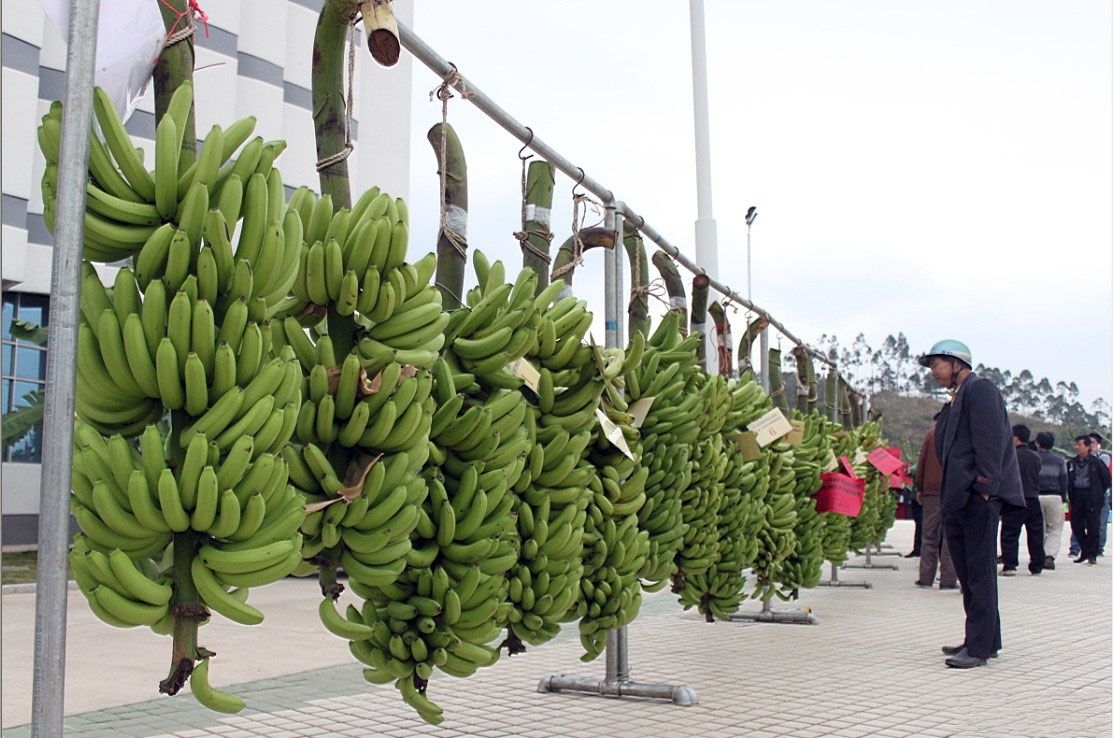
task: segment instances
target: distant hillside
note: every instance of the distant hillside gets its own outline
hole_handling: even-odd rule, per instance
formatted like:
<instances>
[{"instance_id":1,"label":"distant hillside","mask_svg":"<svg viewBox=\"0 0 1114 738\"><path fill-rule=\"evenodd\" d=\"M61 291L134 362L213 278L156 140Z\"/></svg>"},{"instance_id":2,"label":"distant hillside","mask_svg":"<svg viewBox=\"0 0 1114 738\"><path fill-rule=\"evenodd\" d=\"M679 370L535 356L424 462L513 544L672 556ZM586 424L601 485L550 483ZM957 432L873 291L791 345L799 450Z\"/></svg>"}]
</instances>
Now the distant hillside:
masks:
<instances>
[{"instance_id":1,"label":"distant hillside","mask_svg":"<svg viewBox=\"0 0 1114 738\"><path fill-rule=\"evenodd\" d=\"M893 445L902 446L904 459L915 461L925 434L932 423L932 419L942 406L942 400L916 396L905 396L892 392L880 392L871 397L871 408L881 415L883 437ZM1068 451L1071 447L1070 440L1075 436L1093 429L1051 424L1027 415L1010 413L1011 424L1026 424L1034 435L1045 430L1053 434L1058 448Z\"/></svg>"}]
</instances>

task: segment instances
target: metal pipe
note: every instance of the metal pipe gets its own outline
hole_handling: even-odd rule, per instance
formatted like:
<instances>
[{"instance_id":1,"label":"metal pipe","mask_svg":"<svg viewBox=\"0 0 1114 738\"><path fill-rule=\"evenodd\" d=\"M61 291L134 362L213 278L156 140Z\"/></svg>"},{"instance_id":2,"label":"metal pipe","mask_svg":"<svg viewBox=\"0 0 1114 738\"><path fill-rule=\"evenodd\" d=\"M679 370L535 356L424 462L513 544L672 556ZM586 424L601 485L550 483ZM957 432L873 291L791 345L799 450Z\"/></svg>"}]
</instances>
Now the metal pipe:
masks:
<instances>
[{"instance_id":1,"label":"metal pipe","mask_svg":"<svg viewBox=\"0 0 1114 738\"><path fill-rule=\"evenodd\" d=\"M565 691L575 691L615 697L642 697L671 700L675 705L690 706L698 703L697 692L686 685L671 686L667 685L647 684L635 682L609 683L605 680L557 675L549 675L541 680L537 688L538 692L547 693Z\"/></svg>"},{"instance_id":2,"label":"metal pipe","mask_svg":"<svg viewBox=\"0 0 1114 738\"><path fill-rule=\"evenodd\" d=\"M605 202L617 200L614 193L586 174L584 169L567 160L529 129L521 124L463 76L456 67L439 55L403 23L399 22L398 29L403 47L441 78L448 80L453 88L524 145L552 164L557 169ZM709 274L710 286L729 300L763 317L788 340L802 347L820 363L836 366L829 358L809 347L763 309L744 298L729 286L722 283L705 269L684 255L632 208L621 201L617 206L620 213L631 221L644 236L694 274Z\"/></svg>"},{"instance_id":3,"label":"metal pipe","mask_svg":"<svg viewBox=\"0 0 1114 738\"><path fill-rule=\"evenodd\" d=\"M873 584L863 581L849 581L839 580L838 575L838 567L834 562L830 562L830 580L820 580L817 586L840 587L861 587L867 589L871 589Z\"/></svg>"},{"instance_id":4,"label":"metal pipe","mask_svg":"<svg viewBox=\"0 0 1114 738\"><path fill-rule=\"evenodd\" d=\"M67 591L67 552L69 541L69 502L76 372L75 365L84 220L84 206L94 81L99 0L71 0L57 192L55 247L53 251L43 427L43 445L39 511L31 733L34 738L44 738L63 735Z\"/></svg>"},{"instance_id":5,"label":"metal pipe","mask_svg":"<svg viewBox=\"0 0 1114 738\"><path fill-rule=\"evenodd\" d=\"M616 310L615 296L618 291L618 280L620 276L614 257L621 249L617 238L615 246L605 252L604 265L604 307L605 347L612 348L619 346L618 329L620 312ZM614 231L616 222L616 207L613 201L605 202L604 225L605 230Z\"/></svg>"}]
</instances>

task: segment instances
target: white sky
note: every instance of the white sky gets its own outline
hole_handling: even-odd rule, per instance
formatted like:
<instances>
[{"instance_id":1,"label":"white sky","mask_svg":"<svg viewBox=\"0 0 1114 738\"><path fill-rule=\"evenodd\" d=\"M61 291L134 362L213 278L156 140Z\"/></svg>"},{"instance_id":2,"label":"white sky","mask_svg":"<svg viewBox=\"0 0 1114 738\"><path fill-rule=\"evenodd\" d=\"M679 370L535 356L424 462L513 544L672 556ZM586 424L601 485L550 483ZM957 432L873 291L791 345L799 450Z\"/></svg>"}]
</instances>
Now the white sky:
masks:
<instances>
[{"instance_id":1,"label":"white sky","mask_svg":"<svg viewBox=\"0 0 1114 738\"><path fill-rule=\"evenodd\" d=\"M745 209L759 207L752 235L753 299L809 344L826 332L847 345L862 331L873 346L902 330L918 352L945 336L968 342L978 362L1080 384L1082 401L1112 397L1112 20L1109 0L1031 1L810 0L773 2L706 0L705 7L709 80L714 215L719 227L719 277L742 294L746 292ZM415 1L414 30L486 95L646 218L661 233L692 258L696 207L688 4L674 0L493 1L483 4ZM520 227L520 143L458 96L450 104L449 119L463 141L469 172L469 244L517 269L522 259L511 233ZM436 159L424 133L440 119L440 105L425 95L440 80L415 62L410 197L414 247L434 243L437 220ZM602 317L602 254L592 251L576 277L576 289ZM553 215L554 250L571 232L571 181L558 174Z\"/></svg>"}]
</instances>

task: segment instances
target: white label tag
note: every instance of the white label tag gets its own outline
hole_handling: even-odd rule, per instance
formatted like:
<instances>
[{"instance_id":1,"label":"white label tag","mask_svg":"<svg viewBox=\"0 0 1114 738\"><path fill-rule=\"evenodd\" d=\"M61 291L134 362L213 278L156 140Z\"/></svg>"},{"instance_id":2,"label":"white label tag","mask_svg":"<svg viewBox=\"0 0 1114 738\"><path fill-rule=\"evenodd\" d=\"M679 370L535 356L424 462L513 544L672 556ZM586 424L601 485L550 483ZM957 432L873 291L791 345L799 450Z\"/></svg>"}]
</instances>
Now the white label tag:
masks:
<instances>
[{"instance_id":1,"label":"white label tag","mask_svg":"<svg viewBox=\"0 0 1114 738\"><path fill-rule=\"evenodd\" d=\"M543 224L549 226L551 209L532 204L527 204L525 210L525 221L531 221Z\"/></svg>"},{"instance_id":2,"label":"white label tag","mask_svg":"<svg viewBox=\"0 0 1114 738\"><path fill-rule=\"evenodd\" d=\"M595 412L606 437L619 451L632 460L636 460L632 452L629 448L623 435L621 428L610 420L602 408L597 408Z\"/></svg>"},{"instance_id":3,"label":"white label tag","mask_svg":"<svg viewBox=\"0 0 1114 738\"><path fill-rule=\"evenodd\" d=\"M523 379L524 382L536 395L540 378L540 374L534 366L524 358L519 358L507 365L507 370L513 375Z\"/></svg>"},{"instance_id":4,"label":"white label tag","mask_svg":"<svg viewBox=\"0 0 1114 738\"><path fill-rule=\"evenodd\" d=\"M758 445L763 448L771 444L793 430L791 425L779 408L774 408L748 425L748 430L755 432Z\"/></svg>"},{"instance_id":5,"label":"white label tag","mask_svg":"<svg viewBox=\"0 0 1114 738\"><path fill-rule=\"evenodd\" d=\"M633 417L632 426L636 428L641 428L651 408L655 398L652 396L647 396L635 401L628 406L628 411Z\"/></svg>"}]
</instances>

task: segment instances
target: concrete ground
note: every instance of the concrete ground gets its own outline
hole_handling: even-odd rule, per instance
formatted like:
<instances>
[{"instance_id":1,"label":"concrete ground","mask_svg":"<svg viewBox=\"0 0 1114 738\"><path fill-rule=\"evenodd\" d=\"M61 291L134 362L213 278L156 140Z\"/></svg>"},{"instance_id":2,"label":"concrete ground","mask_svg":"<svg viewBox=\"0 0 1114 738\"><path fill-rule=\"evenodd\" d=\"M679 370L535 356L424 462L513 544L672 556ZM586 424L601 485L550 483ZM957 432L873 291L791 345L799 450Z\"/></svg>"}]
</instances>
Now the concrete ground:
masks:
<instances>
[{"instance_id":1,"label":"concrete ground","mask_svg":"<svg viewBox=\"0 0 1114 738\"><path fill-rule=\"evenodd\" d=\"M916 560L888 555L871 559L874 565L900 568L840 569L840 582L868 581L873 587L819 587L782 608L811 610L818 624L708 623L681 609L666 591L647 597L641 616L629 628L630 678L639 683L689 686L698 694L698 704L683 707L666 700L604 697L576 692L538 693L539 682L550 673L603 679L605 658L584 665L574 625L553 642L500 662L466 680L435 676L428 693L445 708L446 721L436 728L420 721L392 688L368 685L345 643L316 623L316 583L290 579L252 592L252 602L266 612L267 622L254 628L219 622L203 627L202 644L217 652L210 675L214 684L244 696L249 707L234 717L208 712L185 693L170 699L156 691L169 666L169 641L144 629L118 630L94 619L78 592L71 591L68 614L65 736L142 738L356 736L521 736L823 737L1087 738L1112 735L1111 626L1112 566L1107 556L1094 568L1071 564L1064 549L1057 558L1058 568L1041 576L1022 575L999 579L1004 650L989 666L965 671L945 668L939 646L962 641L963 610L958 592L915 588ZM2 600L2 735L13 738L30 735L34 625L34 594L5 591ZM887 553L911 550L912 522L898 521L889 533ZM743 608L757 613L757 602Z\"/></svg>"}]
</instances>

